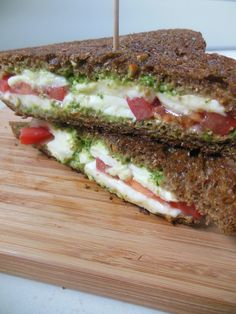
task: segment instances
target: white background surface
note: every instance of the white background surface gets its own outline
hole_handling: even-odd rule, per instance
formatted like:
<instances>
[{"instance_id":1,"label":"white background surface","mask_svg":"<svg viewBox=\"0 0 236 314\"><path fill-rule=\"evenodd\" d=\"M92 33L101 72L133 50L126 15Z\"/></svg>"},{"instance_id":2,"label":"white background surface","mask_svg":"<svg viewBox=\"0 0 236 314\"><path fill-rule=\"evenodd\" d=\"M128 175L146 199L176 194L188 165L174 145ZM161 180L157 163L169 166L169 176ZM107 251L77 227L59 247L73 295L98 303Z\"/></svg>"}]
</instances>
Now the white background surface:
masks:
<instances>
[{"instance_id":1,"label":"white background surface","mask_svg":"<svg viewBox=\"0 0 236 314\"><path fill-rule=\"evenodd\" d=\"M111 36L113 24L112 19L112 0L8 0L0 0L0 50L74 40L100 37ZM208 44L208 49L227 49L232 48L236 49L236 1L198 0L120 0L120 30L121 34L136 32L153 30L161 28L189 28L201 31Z\"/></svg>"},{"instance_id":2,"label":"white background surface","mask_svg":"<svg viewBox=\"0 0 236 314\"><path fill-rule=\"evenodd\" d=\"M43 0L39 1L33 0L0 0L0 50L45 44L56 42L108 36L112 36L112 0L65 0ZM236 1L188 0L120 0L120 28L121 34L132 32L146 31L161 28L190 28L201 31L208 43L208 49L219 49L236 48L236 5ZM162 312L80 292L53 286L0 273L0 314L157 314ZM236 52L230 51L225 54L236 58Z\"/></svg>"},{"instance_id":3,"label":"white background surface","mask_svg":"<svg viewBox=\"0 0 236 314\"><path fill-rule=\"evenodd\" d=\"M162 312L152 309L148 309L143 307L92 295L89 294L54 286L3 274L0 274L0 314L161 314Z\"/></svg>"}]
</instances>

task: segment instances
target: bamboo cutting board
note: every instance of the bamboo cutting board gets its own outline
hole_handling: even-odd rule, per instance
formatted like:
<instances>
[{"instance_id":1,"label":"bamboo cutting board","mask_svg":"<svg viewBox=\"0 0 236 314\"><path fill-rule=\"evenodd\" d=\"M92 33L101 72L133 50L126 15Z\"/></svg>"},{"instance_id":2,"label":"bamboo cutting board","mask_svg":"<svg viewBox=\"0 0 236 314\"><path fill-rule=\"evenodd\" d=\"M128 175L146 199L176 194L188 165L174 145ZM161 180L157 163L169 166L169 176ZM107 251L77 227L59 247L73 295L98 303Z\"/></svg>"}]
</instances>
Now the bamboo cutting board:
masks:
<instances>
[{"instance_id":1,"label":"bamboo cutting board","mask_svg":"<svg viewBox=\"0 0 236 314\"><path fill-rule=\"evenodd\" d=\"M128 301L177 313L236 313L236 238L224 236L211 228L193 228L185 226L173 226L160 218L140 212L138 208L120 200L78 174L52 160L50 160L32 147L19 145L13 136L8 125L9 120L19 120L7 109L0 111L0 226L0 271L30 278Z\"/></svg>"}]
</instances>

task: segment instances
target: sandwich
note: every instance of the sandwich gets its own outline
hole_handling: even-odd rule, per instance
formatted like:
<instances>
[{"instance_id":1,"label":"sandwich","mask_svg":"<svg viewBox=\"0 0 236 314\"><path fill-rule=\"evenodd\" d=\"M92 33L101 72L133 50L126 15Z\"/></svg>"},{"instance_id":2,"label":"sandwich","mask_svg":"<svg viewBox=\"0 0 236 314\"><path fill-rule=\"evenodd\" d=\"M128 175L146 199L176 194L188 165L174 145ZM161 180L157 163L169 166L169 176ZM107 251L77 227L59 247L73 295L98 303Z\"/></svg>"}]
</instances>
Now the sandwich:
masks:
<instances>
[{"instance_id":1,"label":"sandwich","mask_svg":"<svg viewBox=\"0 0 236 314\"><path fill-rule=\"evenodd\" d=\"M31 144L49 156L77 171L84 173L87 177L123 199L175 223L193 224L198 225L215 223L222 232L229 234L236 232L236 61L214 54L206 54L205 49L206 44L200 33L188 30L165 30L121 36L119 51L112 51L112 39L108 38L68 43L10 51L0 53L0 99L19 116L33 118L31 122L11 122L12 131L22 144Z\"/></svg>"},{"instance_id":2,"label":"sandwich","mask_svg":"<svg viewBox=\"0 0 236 314\"><path fill-rule=\"evenodd\" d=\"M30 116L42 120L99 130L120 134L138 136L144 140L149 139L173 146L199 151L210 155L215 154L229 156L236 153L236 61L216 54L206 54L205 49L205 42L200 33L188 30L178 29L174 30L163 30L124 36L120 36L120 50L112 52L112 39L108 38L73 42L4 52L0 53L0 99L19 115L26 117Z\"/></svg>"},{"instance_id":3,"label":"sandwich","mask_svg":"<svg viewBox=\"0 0 236 314\"><path fill-rule=\"evenodd\" d=\"M33 145L49 156L77 171L84 173L89 179L93 180L106 189L123 199L145 209L151 213L161 216L173 223L180 223L200 226L214 222L223 233L230 234L236 232L236 155L218 157L192 153L186 150L171 147L150 140L142 141L128 135L101 133L94 129L87 129L65 125L61 125L32 118L32 122L11 122L12 131L22 144Z\"/></svg>"}]
</instances>

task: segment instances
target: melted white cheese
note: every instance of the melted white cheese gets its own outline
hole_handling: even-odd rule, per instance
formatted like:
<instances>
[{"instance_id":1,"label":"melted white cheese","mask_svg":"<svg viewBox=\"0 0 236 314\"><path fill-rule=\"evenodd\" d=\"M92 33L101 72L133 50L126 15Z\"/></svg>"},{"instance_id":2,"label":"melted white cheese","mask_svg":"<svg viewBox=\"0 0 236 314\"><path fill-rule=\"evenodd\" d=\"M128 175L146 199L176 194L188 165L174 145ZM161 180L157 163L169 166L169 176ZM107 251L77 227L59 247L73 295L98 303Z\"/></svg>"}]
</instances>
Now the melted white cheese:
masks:
<instances>
[{"instance_id":1,"label":"melted white cheese","mask_svg":"<svg viewBox=\"0 0 236 314\"><path fill-rule=\"evenodd\" d=\"M95 110L100 111L105 114L118 117L129 118L135 121L136 119L134 115L130 109L126 98L144 97L151 100L155 97L155 93L151 93L150 88L145 87L140 85L129 84L125 85L119 84L114 80L108 79L103 79L96 82L75 84L76 95L74 97L77 103L79 103L81 107L90 108Z\"/></svg>"},{"instance_id":2,"label":"melted white cheese","mask_svg":"<svg viewBox=\"0 0 236 314\"><path fill-rule=\"evenodd\" d=\"M32 87L59 87L68 85L68 83L66 79L62 76L57 75L45 70L34 71L28 70L24 70L21 74L13 76L8 79L8 82L9 86L12 86L19 83L23 82L28 84Z\"/></svg>"},{"instance_id":3,"label":"melted white cheese","mask_svg":"<svg viewBox=\"0 0 236 314\"><path fill-rule=\"evenodd\" d=\"M205 97L198 96L194 95L177 95L173 96L166 93L157 93L157 95L162 104L168 109L174 113L186 115L188 115L194 112L203 111L219 113L219 114L224 115L224 111L225 111L224 107L216 100L211 100Z\"/></svg>"},{"instance_id":4,"label":"melted white cheese","mask_svg":"<svg viewBox=\"0 0 236 314\"><path fill-rule=\"evenodd\" d=\"M126 180L130 178L132 174L130 170L127 165L128 164L123 164L118 160L114 158L111 157L109 152L105 145L101 142L97 142L91 146L90 151L91 155L95 158L99 158L107 165L111 167L106 172L112 176L117 176L122 180Z\"/></svg>"},{"instance_id":5,"label":"melted white cheese","mask_svg":"<svg viewBox=\"0 0 236 314\"><path fill-rule=\"evenodd\" d=\"M21 105L22 106L26 108L30 108L35 107L33 106L39 107L45 110L49 110L52 108L52 104L56 102L58 102L59 105L60 103L60 102L46 98L44 98L34 95L27 95L13 94L9 92L6 92L0 97L4 100L8 101L17 107Z\"/></svg>"},{"instance_id":6,"label":"melted white cheese","mask_svg":"<svg viewBox=\"0 0 236 314\"><path fill-rule=\"evenodd\" d=\"M79 92L79 94L100 95L107 95L114 96L120 98L125 98L144 97L151 100L155 97L155 95L149 87L147 87L140 85L136 85L132 83L123 84L119 84L116 80L108 79L101 79L95 82L85 83L80 83L75 85L75 90Z\"/></svg>"},{"instance_id":7,"label":"melted white cheese","mask_svg":"<svg viewBox=\"0 0 236 314\"><path fill-rule=\"evenodd\" d=\"M83 148L81 152L79 154L79 159L80 163L84 165L85 164L91 161L92 159L93 161L93 159L87 149Z\"/></svg>"},{"instance_id":8,"label":"melted white cheese","mask_svg":"<svg viewBox=\"0 0 236 314\"><path fill-rule=\"evenodd\" d=\"M142 207L154 214L160 214L167 215L173 217L175 217L182 212L178 209L176 209L171 207L167 204L163 204L142 194L142 193L138 192L122 181L111 177L101 172L96 169L96 161L91 162L86 164L84 170L87 175L101 185L107 187L112 192L116 194L126 200L132 203Z\"/></svg>"},{"instance_id":9,"label":"melted white cheese","mask_svg":"<svg viewBox=\"0 0 236 314\"><path fill-rule=\"evenodd\" d=\"M95 95L88 95L80 94L78 95L74 95L73 100L74 98L74 102L79 104L82 108L87 108L92 109L96 111L99 111L104 114L107 115L118 117L129 118L135 121L136 119L134 115L130 109L127 101L125 98L117 97L118 96L105 95L101 96Z\"/></svg>"},{"instance_id":10,"label":"melted white cheese","mask_svg":"<svg viewBox=\"0 0 236 314\"><path fill-rule=\"evenodd\" d=\"M91 155L95 158L100 158L105 164L110 166L112 167L117 165L120 164L117 160L111 157L109 151L105 145L101 142L99 142L101 141L97 142L90 147L90 151Z\"/></svg>"},{"instance_id":11,"label":"melted white cheese","mask_svg":"<svg viewBox=\"0 0 236 314\"><path fill-rule=\"evenodd\" d=\"M50 131L53 135L54 137L55 138L46 144L48 150L49 150L53 157L54 157L58 160L63 163L72 158L73 155L75 151L74 146L74 141L70 131L56 129L51 126L50 127Z\"/></svg>"},{"instance_id":12,"label":"melted white cheese","mask_svg":"<svg viewBox=\"0 0 236 314\"><path fill-rule=\"evenodd\" d=\"M138 167L131 163L128 165L132 172L133 179L139 183L144 187L148 189L158 196L160 196L163 200L170 201L177 201L177 200L173 193L170 192L157 185L153 182L151 172L144 168Z\"/></svg>"},{"instance_id":13,"label":"melted white cheese","mask_svg":"<svg viewBox=\"0 0 236 314\"><path fill-rule=\"evenodd\" d=\"M138 167L131 163L122 164L120 161L110 156L110 154L108 150L104 144L100 142L98 142L91 146L90 151L91 155L95 158L101 159L105 164L111 166L106 172L112 176L118 176L122 180L126 180L133 177L133 179L139 183L144 187L150 190L155 194L160 197L164 200L169 201L177 201L173 193L170 192L155 184L156 183L152 180L152 176L151 172L144 168Z\"/></svg>"}]
</instances>

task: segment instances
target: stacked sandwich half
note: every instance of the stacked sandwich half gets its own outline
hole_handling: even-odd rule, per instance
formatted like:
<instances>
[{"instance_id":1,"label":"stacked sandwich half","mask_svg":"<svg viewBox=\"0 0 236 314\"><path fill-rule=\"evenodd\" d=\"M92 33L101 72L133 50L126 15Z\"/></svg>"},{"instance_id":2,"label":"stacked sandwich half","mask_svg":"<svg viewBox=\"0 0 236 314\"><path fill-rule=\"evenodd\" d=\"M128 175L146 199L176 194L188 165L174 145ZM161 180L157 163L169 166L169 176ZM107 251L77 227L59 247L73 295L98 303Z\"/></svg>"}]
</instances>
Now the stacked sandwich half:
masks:
<instances>
[{"instance_id":1,"label":"stacked sandwich half","mask_svg":"<svg viewBox=\"0 0 236 314\"><path fill-rule=\"evenodd\" d=\"M216 54L205 54L205 43L199 32L178 29L150 32L124 36L120 37L120 50L112 52L112 40L109 38L60 44L5 52L0 53L0 99L19 116L32 117L31 123L11 123L14 134L19 138L22 144L32 144L50 156L74 169L83 173L90 179L124 199L173 222L193 224L214 222L223 233L234 233L236 229L236 61Z\"/></svg>"}]
</instances>

